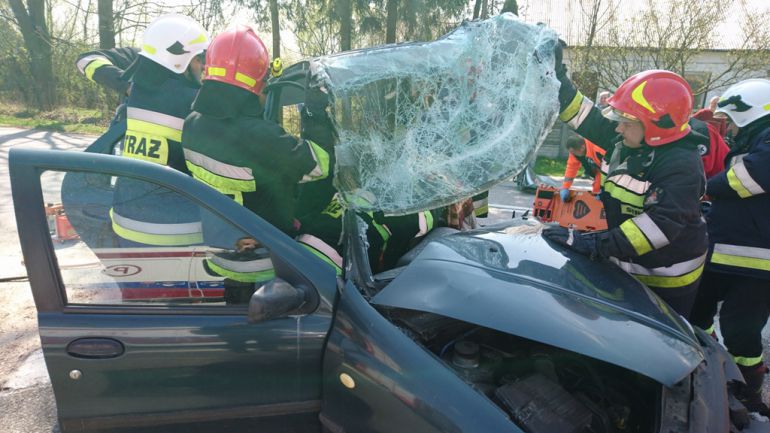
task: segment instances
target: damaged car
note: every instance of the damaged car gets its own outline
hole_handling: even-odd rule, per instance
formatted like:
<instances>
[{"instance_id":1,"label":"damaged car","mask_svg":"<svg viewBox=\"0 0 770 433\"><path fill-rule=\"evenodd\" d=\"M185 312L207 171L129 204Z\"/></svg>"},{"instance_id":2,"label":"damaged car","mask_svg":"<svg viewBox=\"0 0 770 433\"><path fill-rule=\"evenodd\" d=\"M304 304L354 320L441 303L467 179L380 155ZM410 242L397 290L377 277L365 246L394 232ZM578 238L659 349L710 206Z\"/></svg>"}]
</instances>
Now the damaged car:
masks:
<instances>
[{"instance_id":1,"label":"damaged car","mask_svg":"<svg viewBox=\"0 0 770 433\"><path fill-rule=\"evenodd\" d=\"M435 228L403 255L392 269L373 274L368 255L367 224L360 214L373 211L401 214L443 206L486 189L521 170L532 157L556 118L558 83L553 73L554 32L544 27L528 25L507 14L484 21L469 22L436 42L393 45L344 53L303 62L272 84L265 115L269 118L300 103L309 87L326 93L337 137L334 185L345 203L342 237L344 267L341 275L298 243L228 197L183 174L151 163L103 154L121 135L113 131L95 145L99 152L66 152L13 149L9 161L15 210L23 253L38 313L39 333L63 431L189 431L460 432L601 433L726 432L736 428L758 429L729 391L742 377L727 353L710 336L692 327L638 281L608 262L597 262L544 241L539 223L523 219L463 232L446 227ZM120 249L113 243L108 211L113 202L112 186L123 177L147 184L197 208L218 236L176 247ZM224 302L216 288L223 280L205 272L205 263L221 256L243 237L256 239L262 259L269 261L275 274L241 306ZM62 201L81 241L53 245L46 222L45 203ZM125 296L130 288L143 289L141 296Z\"/></svg>"}]
</instances>

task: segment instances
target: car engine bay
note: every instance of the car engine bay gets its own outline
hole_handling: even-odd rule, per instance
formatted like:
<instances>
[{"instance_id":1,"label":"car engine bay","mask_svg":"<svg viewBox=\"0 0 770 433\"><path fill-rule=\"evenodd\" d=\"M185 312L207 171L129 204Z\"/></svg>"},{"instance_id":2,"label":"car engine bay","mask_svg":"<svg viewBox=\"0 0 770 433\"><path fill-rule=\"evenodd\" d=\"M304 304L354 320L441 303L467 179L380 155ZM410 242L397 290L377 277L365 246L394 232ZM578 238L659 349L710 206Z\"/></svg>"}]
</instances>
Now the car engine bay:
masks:
<instances>
[{"instance_id":1,"label":"car engine bay","mask_svg":"<svg viewBox=\"0 0 770 433\"><path fill-rule=\"evenodd\" d=\"M528 433L614 433L621 432L638 433L655 431L660 419L661 385L640 374L582 355L469 323L429 313L398 309L387 311L391 321L411 338L438 357L461 378L504 410L515 424Z\"/></svg>"}]
</instances>

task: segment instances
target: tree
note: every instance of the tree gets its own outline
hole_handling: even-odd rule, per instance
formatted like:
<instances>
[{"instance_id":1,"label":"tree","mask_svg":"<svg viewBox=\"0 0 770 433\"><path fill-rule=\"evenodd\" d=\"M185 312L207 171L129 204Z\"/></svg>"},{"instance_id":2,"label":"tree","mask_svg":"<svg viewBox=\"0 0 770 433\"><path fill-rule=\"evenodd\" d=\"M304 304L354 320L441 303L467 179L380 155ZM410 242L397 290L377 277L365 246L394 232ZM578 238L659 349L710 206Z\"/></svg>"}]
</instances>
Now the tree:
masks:
<instances>
[{"instance_id":1,"label":"tree","mask_svg":"<svg viewBox=\"0 0 770 433\"><path fill-rule=\"evenodd\" d=\"M34 80L36 106L41 109L52 109L56 103L56 86L52 63L52 50L51 39L46 21L46 0L28 0L26 5L20 0L8 0L17 25L22 35L29 59L31 72Z\"/></svg>"},{"instance_id":2,"label":"tree","mask_svg":"<svg viewBox=\"0 0 770 433\"><path fill-rule=\"evenodd\" d=\"M396 43L396 34L398 19L398 0L387 0L386 7L386 30L385 43Z\"/></svg>"},{"instance_id":3,"label":"tree","mask_svg":"<svg viewBox=\"0 0 770 433\"><path fill-rule=\"evenodd\" d=\"M270 16L271 22L272 42L273 50L272 52L273 58L278 58L281 54L281 38L280 33L279 10L278 0L269 0Z\"/></svg>"},{"instance_id":4,"label":"tree","mask_svg":"<svg viewBox=\"0 0 770 433\"><path fill-rule=\"evenodd\" d=\"M770 43L770 32L764 24L769 18L767 13L757 14L749 13L741 0L726 0L712 4L705 9L699 0L681 0L674 2L658 2L647 0L640 13L630 18L620 19L618 12L619 0L582 0L581 4L584 20L583 38L570 51L570 61L572 72L589 77L595 82L608 89L615 89L629 76L648 69L665 69L673 71L688 79L696 96L704 94L716 88L729 85L765 70L770 57L767 48ZM712 31L725 21L727 17L742 20L742 25L735 27L738 37L731 48L720 50L727 59L727 64L719 70L701 71L694 66L717 44Z\"/></svg>"},{"instance_id":5,"label":"tree","mask_svg":"<svg viewBox=\"0 0 770 433\"><path fill-rule=\"evenodd\" d=\"M518 5L516 0L505 0L504 4L500 13L504 13L509 12L518 15Z\"/></svg>"},{"instance_id":6,"label":"tree","mask_svg":"<svg viewBox=\"0 0 770 433\"><path fill-rule=\"evenodd\" d=\"M340 51L346 51L351 49L351 43L353 23L353 15L352 0L337 0L337 4L340 24Z\"/></svg>"},{"instance_id":7,"label":"tree","mask_svg":"<svg viewBox=\"0 0 770 433\"><path fill-rule=\"evenodd\" d=\"M103 49L110 49L115 47L115 37L113 9L113 0L98 0L98 16L99 38L99 46Z\"/></svg>"}]
</instances>

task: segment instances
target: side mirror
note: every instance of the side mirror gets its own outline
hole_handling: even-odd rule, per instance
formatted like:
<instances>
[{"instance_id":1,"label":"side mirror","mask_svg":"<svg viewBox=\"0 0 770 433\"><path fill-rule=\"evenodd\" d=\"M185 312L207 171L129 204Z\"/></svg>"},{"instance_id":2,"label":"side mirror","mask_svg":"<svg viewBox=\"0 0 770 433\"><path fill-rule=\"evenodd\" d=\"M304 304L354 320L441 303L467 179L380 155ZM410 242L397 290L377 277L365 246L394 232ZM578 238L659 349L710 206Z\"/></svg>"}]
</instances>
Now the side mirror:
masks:
<instances>
[{"instance_id":1,"label":"side mirror","mask_svg":"<svg viewBox=\"0 0 770 433\"><path fill-rule=\"evenodd\" d=\"M248 319L250 323L260 322L283 316L290 312L297 310L305 304L307 296L306 290L298 288L279 278L275 278L262 286L251 296L248 311Z\"/></svg>"}]
</instances>

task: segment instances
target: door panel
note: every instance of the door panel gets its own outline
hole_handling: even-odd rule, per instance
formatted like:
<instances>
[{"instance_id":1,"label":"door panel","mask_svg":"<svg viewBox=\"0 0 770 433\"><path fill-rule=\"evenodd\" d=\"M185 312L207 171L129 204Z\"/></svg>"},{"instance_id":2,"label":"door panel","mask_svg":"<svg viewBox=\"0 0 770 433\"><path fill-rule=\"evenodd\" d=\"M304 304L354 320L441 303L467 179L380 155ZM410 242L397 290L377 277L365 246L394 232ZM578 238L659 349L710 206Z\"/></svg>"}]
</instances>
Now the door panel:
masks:
<instances>
[{"instance_id":1,"label":"door panel","mask_svg":"<svg viewBox=\"0 0 770 433\"><path fill-rule=\"evenodd\" d=\"M10 163L13 193L21 242L38 312L41 340L63 430L111 426L135 426L231 419L230 425L255 427L249 417L280 417L317 411L320 397L320 367L325 337L331 322L331 311L336 281L333 270L271 226L226 197L188 177L167 168L114 156L22 150L12 152ZM164 193L156 207L145 208L133 215L158 217L147 226L180 216L203 215L200 236L175 245L157 245L129 242L116 230L109 212L119 204L113 189L125 179L145 185L143 190ZM248 293L275 275L293 284L316 288L320 301L315 309L260 323L249 323L247 316ZM43 204L63 201L63 215L54 216L52 227L66 219L78 235L77 239L51 239ZM221 269L222 263L234 263L237 270L268 269L245 283ZM241 249L240 238L254 239L257 249ZM246 295L226 303L225 295L234 289ZM180 212L174 203L185 203L185 212ZM190 222L187 217L175 222Z\"/></svg>"}]
</instances>

